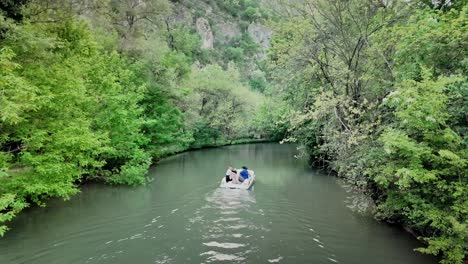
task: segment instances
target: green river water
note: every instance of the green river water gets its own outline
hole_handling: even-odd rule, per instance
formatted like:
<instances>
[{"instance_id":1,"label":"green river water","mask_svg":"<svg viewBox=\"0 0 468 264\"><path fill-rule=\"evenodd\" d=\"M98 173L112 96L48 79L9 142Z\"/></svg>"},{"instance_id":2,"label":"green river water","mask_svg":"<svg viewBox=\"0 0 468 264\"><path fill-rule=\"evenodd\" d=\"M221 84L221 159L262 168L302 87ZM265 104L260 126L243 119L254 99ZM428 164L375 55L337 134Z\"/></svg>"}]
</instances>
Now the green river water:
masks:
<instances>
[{"instance_id":1,"label":"green river water","mask_svg":"<svg viewBox=\"0 0 468 264\"><path fill-rule=\"evenodd\" d=\"M88 263L137 264L144 263L288 263L411 264L436 263L435 259L412 250L422 245L409 234L400 229L375 221L372 217L350 209L353 200L351 192L342 186L336 178L321 171L310 169L305 161L294 158L297 153L296 145L267 144L240 145L187 152L163 160L148 173L152 181L149 185L135 188L125 187L112 187L94 184L84 186L81 193L67 202L52 200L46 208L29 208L10 224L11 229L0 242L0 264L19 263L49 264ZM256 181L251 191L217 188L228 164L238 167L245 165L256 172Z\"/></svg>"}]
</instances>

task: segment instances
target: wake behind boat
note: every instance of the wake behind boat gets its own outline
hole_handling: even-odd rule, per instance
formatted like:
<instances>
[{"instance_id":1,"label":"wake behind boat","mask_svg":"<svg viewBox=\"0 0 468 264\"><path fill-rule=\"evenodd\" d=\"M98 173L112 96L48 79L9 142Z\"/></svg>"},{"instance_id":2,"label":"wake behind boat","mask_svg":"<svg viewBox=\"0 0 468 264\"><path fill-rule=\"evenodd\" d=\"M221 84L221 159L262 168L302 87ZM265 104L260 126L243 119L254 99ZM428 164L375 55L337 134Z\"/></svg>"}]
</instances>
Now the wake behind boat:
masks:
<instances>
[{"instance_id":1,"label":"wake behind boat","mask_svg":"<svg viewBox=\"0 0 468 264\"><path fill-rule=\"evenodd\" d=\"M221 188L240 189L248 190L253 184L255 180L255 174L252 175L252 176L245 180L244 181L244 182L238 184L231 182L233 181L227 182L226 183L226 179L224 176L223 178L220 185Z\"/></svg>"}]
</instances>

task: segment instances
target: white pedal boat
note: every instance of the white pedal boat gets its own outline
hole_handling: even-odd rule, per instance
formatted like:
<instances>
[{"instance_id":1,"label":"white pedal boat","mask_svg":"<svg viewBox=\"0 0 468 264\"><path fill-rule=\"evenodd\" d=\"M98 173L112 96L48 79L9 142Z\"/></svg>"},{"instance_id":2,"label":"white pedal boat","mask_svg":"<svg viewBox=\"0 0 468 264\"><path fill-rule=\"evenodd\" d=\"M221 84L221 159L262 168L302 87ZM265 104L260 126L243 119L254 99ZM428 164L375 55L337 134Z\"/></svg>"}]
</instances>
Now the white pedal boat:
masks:
<instances>
[{"instance_id":1,"label":"white pedal boat","mask_svg":"<svg viewBox=\"0 0 468 264\"><path fill-rule=\"evenodd\" d=\"M220 186L220 188L240 189L248 190L253 184L255 180L255 174L253 174L250 178L239 184L232 183L232 181L228 182L226 182L226 177L223 177Z\"/></svg>"}]
</instances>

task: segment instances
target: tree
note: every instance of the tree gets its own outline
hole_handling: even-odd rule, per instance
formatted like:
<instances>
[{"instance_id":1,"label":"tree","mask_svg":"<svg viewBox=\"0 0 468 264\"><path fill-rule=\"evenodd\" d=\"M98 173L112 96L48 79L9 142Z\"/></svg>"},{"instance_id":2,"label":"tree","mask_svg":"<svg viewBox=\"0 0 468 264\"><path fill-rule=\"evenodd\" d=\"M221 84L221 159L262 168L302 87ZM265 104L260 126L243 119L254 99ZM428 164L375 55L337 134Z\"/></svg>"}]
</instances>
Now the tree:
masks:
<instances>
[{"instance_id":1,"label":"tree","mask_svg":"<svg viewBox=\"0 0 468 264\"><path fill-rule=\"evenodd\" d=\"M456 82L456 78L441 78L433 82L426 76L421 82L409 81L404 81L398 89L388 96L385 104L394 109L397 120L395 128L389 128L378 138L383 147L375 149L367 171L369 175L383 191L379 198L380 217L393 219L411 227L423 235L428 244L427 248L419 249L423 252L436 255L440 253L444 254L442 263L461 263L465 255L465 242L468 235L466 225L468 198L468 179L465 174L467 163L468 154L460 136L455 133L447 124L449 116L447 109L448 96L443 91L449 86Z\"/></svg>"},{"instance_id":2,"label":"tree","mask_svg":"<svg viewBox=\"0 0 468 264\"><path fill-rule=\"evenodd\" d=\"M188 105L191 105L186 111L188 119L193 121L189 126L196 127L195 139L195 143L215 141L222 135L228 139L234 139L238 138L249 137L250 124L250 120L249 116L255 111L256 106L260 100L259 95L248 90L240 81L238 71L231 64L227 71L216 65L211 65L201 69L195 69L192 75L185 84L190 95Z\"/></svg>"}]
</instances>

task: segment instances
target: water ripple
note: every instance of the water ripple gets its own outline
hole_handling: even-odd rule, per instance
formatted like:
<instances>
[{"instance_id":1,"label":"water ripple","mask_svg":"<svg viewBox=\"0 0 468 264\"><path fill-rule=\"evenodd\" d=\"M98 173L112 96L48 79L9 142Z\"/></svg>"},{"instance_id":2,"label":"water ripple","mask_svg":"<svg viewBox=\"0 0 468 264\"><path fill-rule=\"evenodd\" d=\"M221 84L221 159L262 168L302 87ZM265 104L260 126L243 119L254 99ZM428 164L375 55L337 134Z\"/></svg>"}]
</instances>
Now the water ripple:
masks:
<instances>
[{"instance_id":1,"label":"water ripple","mask_svg":"<svg viewBox=\"0 0 468 264\"><path fill-rule=\"evenodd\" d=\"M236 248L245 247L245 244L237 243L220 243L215 241L211 241L213 242L203 243L203 244L210 247L216 247L230 249Z\"/></svg>"}]
</instances>

